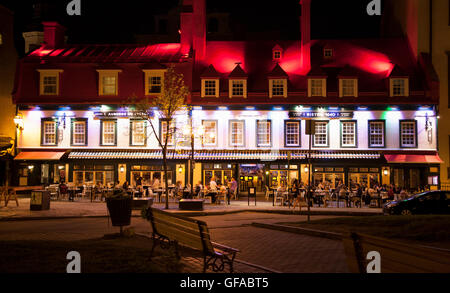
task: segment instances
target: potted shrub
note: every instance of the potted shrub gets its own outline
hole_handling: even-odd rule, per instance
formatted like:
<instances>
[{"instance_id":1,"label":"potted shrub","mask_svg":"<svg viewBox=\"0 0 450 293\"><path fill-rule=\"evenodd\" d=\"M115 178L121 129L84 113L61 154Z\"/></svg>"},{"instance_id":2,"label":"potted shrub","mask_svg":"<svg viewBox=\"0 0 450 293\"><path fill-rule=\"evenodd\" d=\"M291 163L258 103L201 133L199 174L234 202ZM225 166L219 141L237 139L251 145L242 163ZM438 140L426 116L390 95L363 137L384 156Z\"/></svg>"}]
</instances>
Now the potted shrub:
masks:
<instances>
[{"instance_id":1,"label":"potted shrub","mask_svg":"<svg viewBox=\"0 0 450 293\"><path fill-rule=\"evenodd\" d=\"M123 190L119 189L114 191L113 195L106 198L107 207L113 226L120 226L120 234L122 234L123 226L129 226L131 221L132 205L132 197Z\"/></svg>"}]
</instances>

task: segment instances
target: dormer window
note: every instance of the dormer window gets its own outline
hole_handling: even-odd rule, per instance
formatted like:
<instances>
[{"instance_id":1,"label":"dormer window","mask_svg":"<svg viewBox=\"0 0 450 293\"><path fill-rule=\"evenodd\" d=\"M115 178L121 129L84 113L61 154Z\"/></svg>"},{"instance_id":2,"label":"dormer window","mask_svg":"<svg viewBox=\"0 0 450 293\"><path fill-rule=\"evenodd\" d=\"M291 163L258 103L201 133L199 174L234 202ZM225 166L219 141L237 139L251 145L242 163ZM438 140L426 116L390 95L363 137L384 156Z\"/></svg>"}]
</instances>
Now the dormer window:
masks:
<instances>
[{"instance_id":1,"label":"dormer window","mask_svg":"<svg viewBox=\"0 0 450 293\"><path fill-rule=\"evenodd\" d=\"M219 97L219 79L202 79L202 97Z\"/></svg>"},{"instance_id":2,"label":"dormer window","mask_svg":"<svg viewBox=\"0 0 450 293\"><path fill-rule=\"evenodd\" d=\"M287 79L270 79L269 82L269 96L272 97L287 97Z\"/></svg>"},{"instance_id":3,"label":"dormer window","mask_svg":"<svg viewBox=\"0 0 450 293\"><path fill-rule=\"evenodd\" d=\"M327 58L332 58L333 56L333 49L327 48L325 48L323 52L324 53L324 57Z\"/></svg>"},{"instance_id":4,"label":"dormer window","mask_svg":"<svg viewBox=\"0 0 450 293\"><path fill-rule=\"evenodd\" d=\"M326 79L322 78L324 79L308 79L308 96L311 97L326 97Z\"/></svg>"},{"instance_id":5,"label":"dormer window","mask_svg":"<svg viewBox=\"0 0 450 293\"><path fill-rule=\"evenodd\" d=\"M358 95L358 80L356 79L339 79L339 87L340 97L357 97Z\"/></svg>"},{"instance_id":6,"label":"dormer window","mask_svg":"<svg viewBox=\"0 0 450 293\"><path fill-rule=\"evenodd\" d=\"M273 61L278 62L281 60L282 56L283 49L278 45L276 45L272 50L272 55Z\"/></svg>"},{"instance_id":7,"label":"dormer window","mask_svg":"<svg viewBox=\"0 0 450 293\"><path fill-rule=\"evenodd\" d=\"M114 69L114 70L109 69L105 70L101 69L103 70L97 70L99 74L99 95L102 96L114 96L118 95L118 73L122 71Z\"/></svg>"},{"instance_id":8,"label":"dormer window","mask_svg":"<svg viewBox=\"0 0 450 293\"><path fill-rule=\"evenodd\" d=\"M407 78L391 78L390 81L390 95L391 97L398 96L408 96L409 94L409 79Z\"/></svg>"},{"instance_id":9,"label":"dormer window","mask_svg":"<svg viewBox=\"0 0 450 293\"><path fill-rule=\"evenodd\" d=\"M159 95L163 93L164 81L164 75L166 71L164 70L143 70L145 74L145 94L148 95Z\"/></svg>"},{"instance_id":10,"label":"dormer window","mask_svg":"<svg viewBox=\"0 0 450 293\"><path fill-rule=\"evenodd\" d=\"M230 98L235 97L247 97L247 80L243 79L237 79L235 80L230 80L229 83L229 88Z\"/></svg>"},{"instance_id":11,"label":"dormer window","mask_svg":"<svg viewBox=\"0 0 450 293\"><path fill-rule=\"evenodd\" d=\"M59 76L63 71L64 70L51 69L47 69L43 70L39 69L40 77L40 95L59 95Z\"/></svg>"}]
</instances>

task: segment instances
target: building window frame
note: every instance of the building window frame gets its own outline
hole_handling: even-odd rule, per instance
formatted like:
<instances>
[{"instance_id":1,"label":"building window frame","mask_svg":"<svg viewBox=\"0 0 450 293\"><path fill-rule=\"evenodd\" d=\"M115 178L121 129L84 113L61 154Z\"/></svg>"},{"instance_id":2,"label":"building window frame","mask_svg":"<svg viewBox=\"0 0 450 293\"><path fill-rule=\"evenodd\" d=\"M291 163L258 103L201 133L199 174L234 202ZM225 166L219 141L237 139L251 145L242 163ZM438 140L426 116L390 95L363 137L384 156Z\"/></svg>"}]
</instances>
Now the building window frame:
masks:
<instances>
[{"instance_id":1,"label":"building window frame","mask_svg":"<svg viewBox=\"0 0 450 293\"><path fill-rule=\"evenodd\" d=\"M341 148L357 148L358 146L358 128L357 121L355 120L346 120L344 121L340 121L340 144ZM345 125L348 124L352 124L353 126L353 144L344 143L344 141L346 137L345 135L351 135L350 133L346 133L345 130Z\"/></svg>"},{"instance_id":2,"label":"building window frame","mask_svg":"<svg viewBox=\"0 0 450 293\"><path fill-rule=\"evenodd\" d=\"M284 146L287 147L301 147L301 120L294 120L290 119L292 120L285 120L284 123ZM293 133L288 133L288 124L297 124L298 126L298 130ZM298 142L296 143L289 143L288 140L288 135L297 135L298 137Z\"/></svg>"},{"instance_id":3,"label":"building window frame","mask_svg":"<svg viewBox=\"0 0 450 293\"><path fill-rule=\"evenodd\" d=\"M386 146L386 121L384 120L369 120L368 123L368 144L369 148L385 148ZM372 133L372 124L382 124L382 134L376 133L377 134ZM372 136L374 135L381 136L382 140L382 145L378 144L372 144Z\"/></svg>"},{"instance_id":4,"label":"building window frame","mask_svg":"<svg viewBox=\"0 0 450 293\"><path fill-rule=\"evenodd\" d=\"M246 142L245 139L245 130L246 126L245 124L245 120L229 120L229 146L232 147L245 147ZM233 143L233 134L234 136L233 130L233 126L232 128L233 123L236 123L242 125L242 128L241 133L236 132L236 135L241 134L241 138L242 142L240 143Z\"/></svg>"},{"instance_id":5,"label":"building window frame","mask_svg":"<svg viewBox=\"0 0 450 293\"><path fill-rule=\"evenodd\" d=\"M88 119L86 118L72 118L71 121L71 146L87 146L88 144ZM78 143L77 144L75 135L79 135L81 133L77 133L77 124L84 124L84 128L83 126L84 131L83 135L84 135L83 141L82 143Z\"/></svg>"},{"instance_id":6,"label":"building window frame","mask_svg":"<svg viewBox=\"0 0 450 293\"><path fill-rule=\"evenodd\" d=\"M271 147L272 145L272 121L269 119L263 119L259 120L260 119L256 120L256 146L262 148L267 147ZM267 132L262 134L260 132L261 126L260 128L260 123L266 123L266 127L264 128L268 131ZM268 141L266 138L264 143L261 143L260 140L263 136L268 136Z\"/></svg>"},{"instance_id":7,"label":"building window frame","mask_svg":"<svg viewBox=\"0 0 450 293\"><path fill-rule=\"evenodd\" d=\"M247 98L247 80L245 79L230 79L229 82L229 97L232 98ZM237 85L238 84L242 84L242 92L241 94L241 89L237 89L240 91L236 95L235 90L235 85Z\"/></svg>"},{"instance_id":8,"label":"building window frame","mask_svg":"<svg viewBox=\"0 0 450 293\"><path fill-rule=\"evenodd\" d=\"M339 79L339 96L342 97L358 97L358 79L352 78L341 78L343 79ZM347 82L351 82L350 81L354 84L352 86L346 85ZM348 93L347 94L346 89L350 89L351 88L352 93Z\"/></svg>"},{"instance_id":9,"label":"building window frame","mask_svg":"<svg viewBox=\"0 0 450 293\"><path fill-rule=\"evenodd\" d=\"M118 96L119 94L119 73L123 71L119 69L97 69L99 81L98 84L98 95L101 96ZM112 78L110 77L114 77L115 82L113 86L114 86L114 93L105 92L105 83L104 79L107 78Z\"/></svg>"},{"instance_id":10,"label":"building window frame","mask_svg":"<svg viewBox=\"0 0 450 293\"><path fill-rule=\"evenodd\" d=\"M409 96L409 78L390 78L390 96L393 97L405 97ZM397 84L397 82L401 82L403 83L401 87L398 86L401 84ZM401 92L396 92L399 91Z\"/></svg>"},{"instance_id":11,"label":"building window frame","mask_svg":"<svg viewBox=\"0 0 450 293\"><path fill-rule=\"evenodd\" d=\"M288 95L287 79L283 78L277 78L279 79L274 78L276 79L269 79L269 96L270 98L275 97L285 97L285 99Z\"/></svg>"},{"instance_id":12,"label":"building window frame","mask_svg":"<svg viewBox=\"0 0 450 293\"><path fill-rule=\"evenodd\" d=\"M156 69L152 70L143 70L144 74L144 79L145 95L148 96L159 96L163 94L164 93L165 73L168 71L165 69ZM153 82L158 79L159 79L159 83L155 83ZM155 90L159 87L159 91Z\"/></svg>"},{"instance_id":13,"label":"building window frame","mask_svg":"<svg viewBox=\"0 0 450 293\"><path fill-rule=\"evenodd\" d=\"M169 136L167 140L167 146L172 148L175 144L175 136L174 136L176 132L176 123L175 119L171 119L170 121L167 119L160 119L159 122L159 132L160 136L159 137L162 144L164 145L166 141L166 124L170 122L169 127Z\"/></svg>"},{"instance_id":14,"label":"building window frame","mask_svg":"<svg viewBox=\"0 0 450 293\"><path fill-rule=\"evenodd\" d=\"M59 96L60 94L60 74L64 71L60 69L38 69L37 71L38 71L40 76L39 87L39 94L42 96ZM54 78L56 83L52 84L46 84L46 78ZM54 87L55 91L50 92L46 92L46 88L49 87Z\"/></svg>"},{"instance_id":15,"label":"building window frame","mask_svg":"<svg viewBox=\"0 0 450 293\"><path fill-rule=\"evenodd\" d=\"M103 146L117 146L117 120L115 119L103 119L101 120L100 121L100 145ZM112 134L110 133L105 133L105 126L104 128L105 123L114 123L114 128L113 126L114 132L115 133L112 133L114 138L114 142L113 143L105 142L105 134Z\"/></svg>"},{"instance_id":16,"label":"building window frame","mask_svg":"<svg viewBox=\"0 0 450 293\"><path fill-rule=\"evenodd\" d=\"M142 119L130 119L130 143L129 141L130 146L146 146L147 144L147 121ZM141 138L143 138L141 143L137 143L135 139L136 129L136 123L143 123L142 131L141 135L144 136Z\"/></svg>"},{"instance_id":17,"label":"building window frame","mask_svg":"<svg viewBox=\"0 0 450 293\"><path fill-rule=\"evenodd\" d=\"M58 120L54 118L42 118L41 121L41 146L57 146L59 137L58 134ZM49 135L54 135L54 142L46 142L46 136ZM51 125L49 124L53 124L53 128L54 132L52 133L47 131L46 125Z\"/></svg>"},{"instance_id":18,"label":"building window frame","mask_svg":"<svg viewBox=\"0 0 450 293\"><path fill-rule=\"evenodd\" d=\"M329 129L330 121L328 120L314 120L315 134L312 139L313 143L313 147L320 148L328 148L329 146L330 135L329 134ZM321 135L325 135L326 144L317 144L316 142L317 130L317 126L318 124L322 124L324 123L326 124L324 129L326 130L326 133L318 133Z\"/></svg>"},{"instance_id":19,"label":"building window frame","mask_svg":"<svg viewBox=\"0 0 450 293\"><path fill-rule=\"evenodd\" d=\"M202 97L217 97L218 99L220 90L219 87L219 79L202 79L201 82L201 93ZM212 93L212 87L212 83L214 83L214 93Z\"/></svg>"},{"instance_id":20,"label":"building window frame","mask_svg":"<svg viewBox=\"0 0 450 293\"><path fill-rule=\"evenodd\" d=\"M218 145L218 120L202 120L202 125L204 128L204 134L202 138L202 145L206 147L214 147ZM208 125L210 123L214 123L214 126L212 127L214 130L214 143L211 143L207 141L212 138L208 132L208 129L212 129L207 127L207 123Z\"/></svg>"},{"instance_id":21,"label":"building window frame","mask_svg":"<svg viewBox=\"0 0 450 293\"><path fill-rule=\"evenodd\" d=\"M400 148L417 148L418 146L418 139L417 124L417 120L409 119L405 119L407 120L400 120L399 123L399 142ZM413 130L414 130L413 134L409 133L404 133L403 125L407 125L405 124L413 125ZM413 138L414 144L404 144L404 137L405 135L414 136Z\"/></svg>"},{"instance_id":22,"label":"building window frame","mask_svg":"<svg viewBox=\"0 0 450 293\"><path fill-rule=\"evenodd\" d=\"M326 78L309 78L308 81L308 97L326 97L327 90L326 83ZM320 85L314 83L318 83L316 82L320 82Z\"/></svg>"}]
</instances>

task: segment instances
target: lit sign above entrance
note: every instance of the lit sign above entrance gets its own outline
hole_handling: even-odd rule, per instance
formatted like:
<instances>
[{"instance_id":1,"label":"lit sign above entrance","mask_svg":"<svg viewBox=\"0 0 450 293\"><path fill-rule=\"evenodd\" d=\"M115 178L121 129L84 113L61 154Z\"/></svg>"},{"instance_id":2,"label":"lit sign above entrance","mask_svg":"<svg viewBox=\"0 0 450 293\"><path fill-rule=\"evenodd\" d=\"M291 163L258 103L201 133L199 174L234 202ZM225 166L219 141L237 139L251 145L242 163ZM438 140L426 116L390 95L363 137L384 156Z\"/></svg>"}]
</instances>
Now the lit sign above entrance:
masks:
<instances>
[{"instance_id":1,"label":"lit sign above entrance","mask_svg":"<svg viewBox=\"0 0 450 293\"><path fill-rule=\"evenodd\" d=\"M97 111L99 112L94 112L94 117L97 118L147 118L149 114L142 111Z\"/></svg>"},{"instance_id":2,"label":"lit sign above entrance","mask_svg":"<svg viewBox=\"0 0 450 293\"><path fill-rule=\"evenodd\" d=\"M353 112L351 111L290 111L289 113L289 117L292 118L328 118L332 119L345 118L353 118Z\"/></svg>"}]
</instances>

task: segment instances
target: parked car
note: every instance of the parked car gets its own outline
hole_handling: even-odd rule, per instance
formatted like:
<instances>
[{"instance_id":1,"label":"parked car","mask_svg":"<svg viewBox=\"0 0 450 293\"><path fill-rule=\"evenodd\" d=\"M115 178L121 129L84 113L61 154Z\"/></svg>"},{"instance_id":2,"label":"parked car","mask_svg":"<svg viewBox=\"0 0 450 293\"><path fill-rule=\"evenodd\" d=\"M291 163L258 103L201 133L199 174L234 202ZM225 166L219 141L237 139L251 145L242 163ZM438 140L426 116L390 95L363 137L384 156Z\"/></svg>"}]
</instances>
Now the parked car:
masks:
<instances>
[{"instance_id":1,"label":"parked car","mask_svg":"<svg viewBox=\"0 0 450 293\"><path fill-rule=\"evenodd\" d=\"M384 205L383 210L384 214L394 215L395 214L407 215L418 214L450 214L450 191L428 191L426 192L420 193L413 195L407 199L394 201L388 203Z\"/></svg>"}]
</instances>

